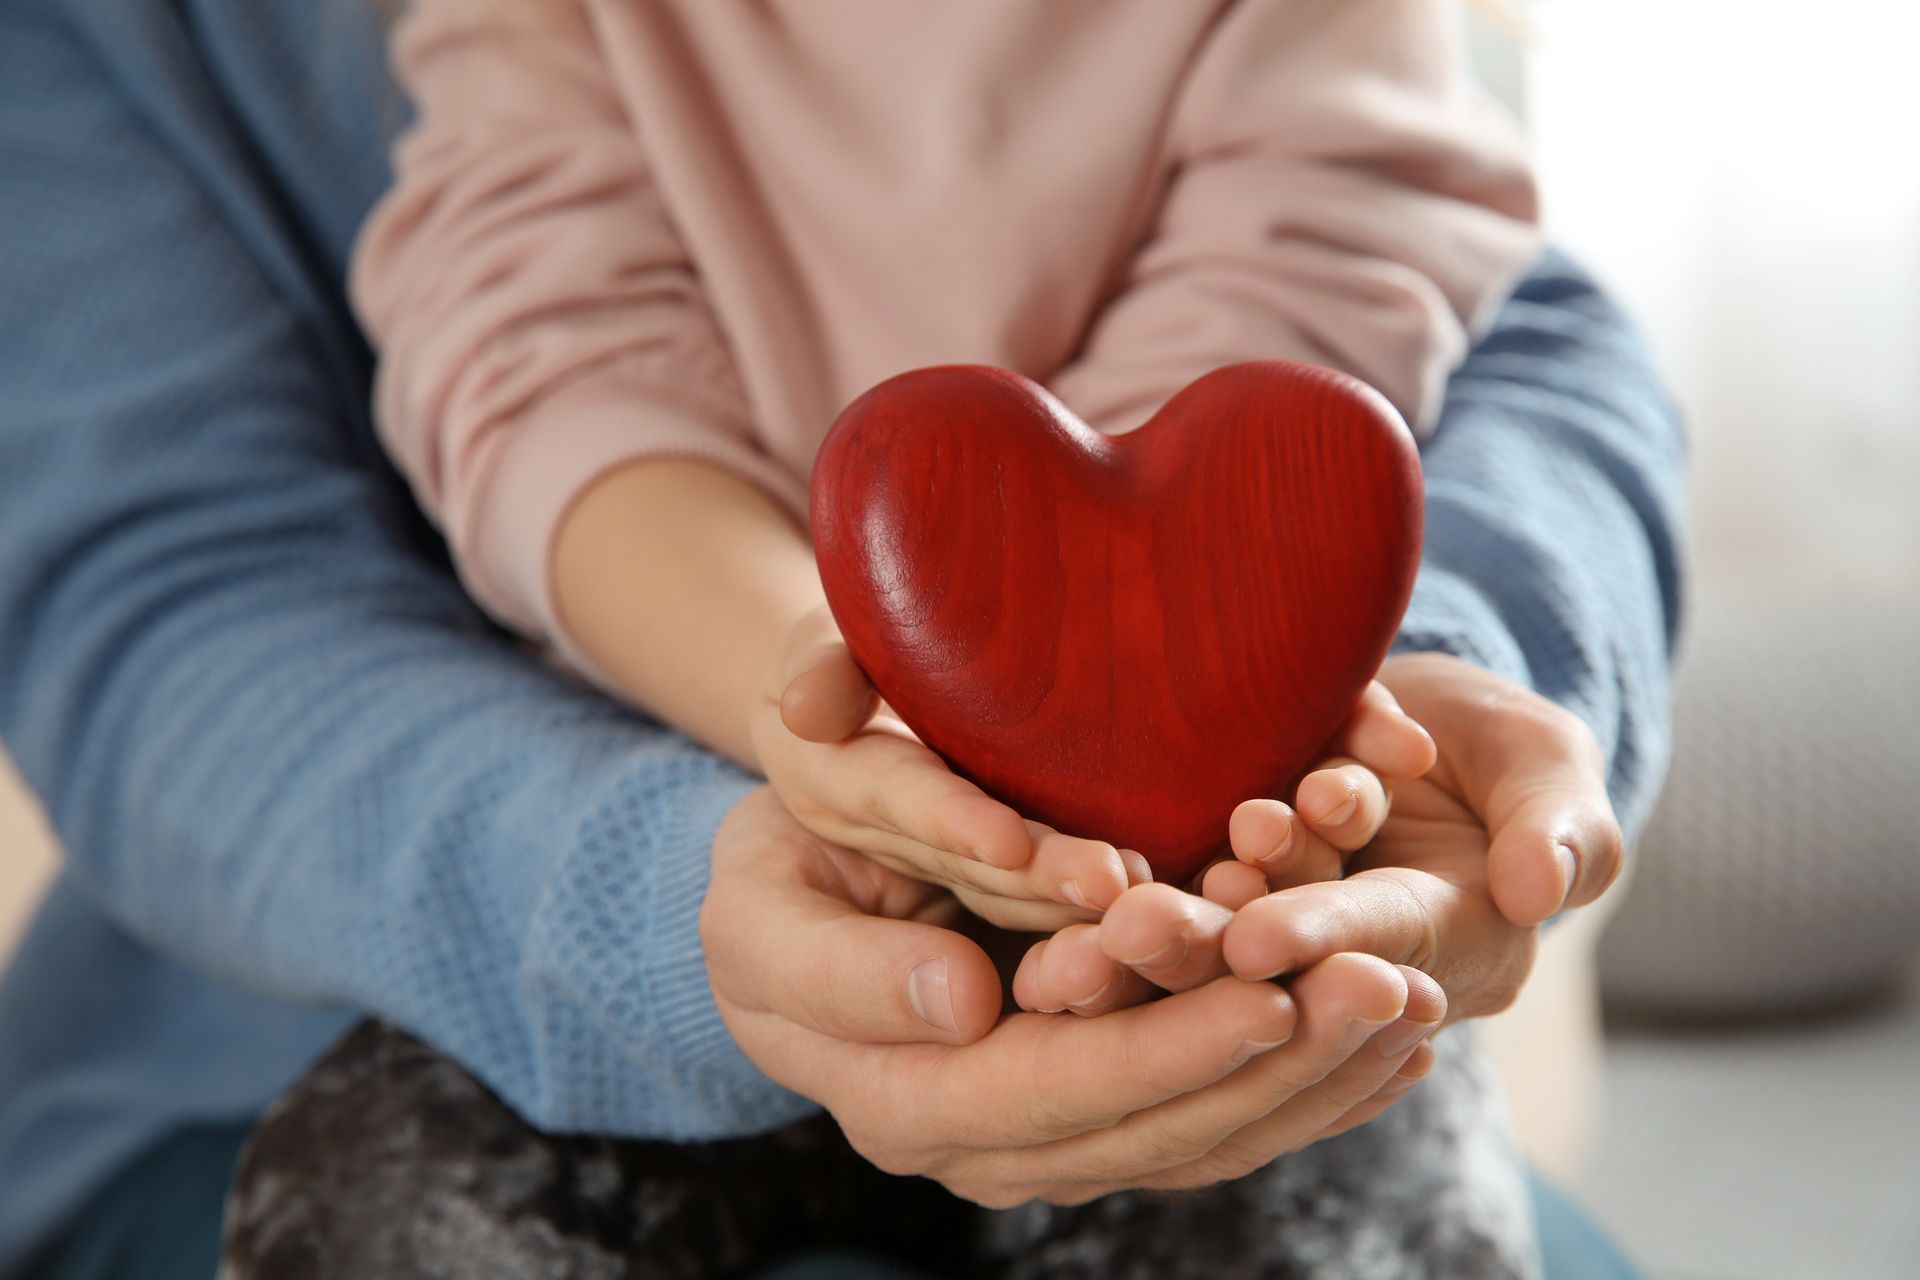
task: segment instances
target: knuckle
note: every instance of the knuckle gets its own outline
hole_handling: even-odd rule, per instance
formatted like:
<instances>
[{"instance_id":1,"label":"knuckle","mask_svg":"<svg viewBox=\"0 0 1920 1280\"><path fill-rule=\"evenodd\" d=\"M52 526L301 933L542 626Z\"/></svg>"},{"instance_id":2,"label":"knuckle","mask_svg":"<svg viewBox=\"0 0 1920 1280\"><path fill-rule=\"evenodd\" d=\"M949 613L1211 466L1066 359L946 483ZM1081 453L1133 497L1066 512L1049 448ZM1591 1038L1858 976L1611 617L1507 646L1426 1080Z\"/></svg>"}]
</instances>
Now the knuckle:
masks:
<instances>
[{"instance_id":1,"label":"knuckle","mask_svg":"<svg viewBox=\"0 0 1920 1280\"><path fill-rule=\"evenodd\" d=\"M1121 1040L1118 1052L1119 1066L1124 1079L1141 1081L1153 1095L1170 1098L1189 1092L1195 1084L1159 1051L1159 1046L1142 1036L1128 1035Z\"/></svg>"},{"instance_id":2,"label":"knuckle","mask_svg":"<svg viewBox=\"0 0 1920 1280\"><path fill-rule=\"evenodd\" d=\"M885 1136L887 1126L881 1125L878 1132L853 1127L836 1114L850 1147L863 1159L882 1172L892 1176L941 1178L951 1161L948 1153L899 1141L897 1137Z\"/></svg>"},{"instance_id":3,"label":"knuckle","mask_svg":"<svg viewBox=\"0 0 1920 1280\"><path fill-rule=\"evenodd\" d=\"M1157 1191L1194 1191L1214 1186L1239 1176L1230 1165L1211 1159L1203 1159L1181 1167L1165 1171L1147 1180L1145 1185Z\"/></svg>"},{"instance_id":4,"label":"knuckle","mask_svg":"<svg viewBox=\"0 0 1920 1280\"><path fill-rule=\"evenodd\" d=\"M1235 1180L1256 1172L1277 1157L1281 1153L1268 1150L1243 1134L1236 1134L1219 1144L1209 1156L1199 1162L1202 1169L1216 1181Z\"/></svg>"},{"instance_id":5,"label":"knuckle","mask_svg":"<svg viewBox=\"0 0 1920 1280\"><path fill-rule=\"evenodd\" d=\"M863 1150L859 1153L874 1167L887 1174L900 1177L917 1176L936 1176L936 1172L925 1159L901 1150L886 1149L879 1151Z\"/></svg>"},{"instance_id":6,"label":"knuckle","mask_svg":"<svg viewBox=\"0 0 1920 1280\"><path fill-rule=\"evenodd\" d=\"M1026 1121L1028 1127L1047 1138L1067 1137L1083 1132L1088 1127L1084 1118L1072 1104L1066 1102L1045 1085L1043 1077L1037 1077L1029 1100Z\"/></svg>"},{"instance_id":7,"label":"knuckle","mask_svg":"<svg viewBox=\"0 0 1920 1280\"><path fill-rule=\"evenodd\" d=\"M1437 963L1441 952L1440 929L1426 899L1399 875L1383 875L1379 879L1396 896L1411 927L1402 932L1408 943L1406 953L1398 962L1430 973Z\"/></svg>"},{"instance_id":8,"label":"knuckle","mask_svg":"<svg viewBox=\"0 0 1920 1280\"><path fill-rule=\"evenodd\" d=\"M872 1135L836 1115L849 1146L866 1161L887 1174L898 1176L914 1176L927 1172L909 1148L890 1142L874 1140Z\"/></svg>"},{"instance_id":9,"label":"knuckle","mask_svg":"<svg viewBox=\"0 0 1920 1280\"><path fill-rule=\"evenodd\" d=\"M1081 1133L1089 1127L1089 1121L1076 1106L1065 1099L1059 1088L1059 1081L1068 1077L1056 1067L1049 1046L1052 1037L1037 1037L1026 1066L1027 1081L1024 1126L1045 1139L1056 1139Z\"/></svg>"},{"instance_id":10,"label":"knuckle","mask_svg":"<svg viewBox=\"0 0 1920 1280\"><path fill-rule=\"evenodd\" d=\"M893 772L898 765L888 765L860 789L854 809L857 817L866 824L884 829L892 829L892 816L889 798L892 792Z\"/></svg>"},{"instance_id":11,"label":"knuckle","mask_svg":"<svg viewBox=\"0 0 1920 1280\"><path fill-rule=\"evenodd\" d=\"M1544 746L1598 753L1598 744L1586 722L1566 707L1524 686L1503 681L1498 688L1485 692L1482 710L1504 721L1508 732L1523 735L1529 741Z\"/></svg>"},{"instance_id":12,"label":"knuckle","mask_svg":"<svg viewBox=\"0 0 1920 1280\"><path fill-rule=\"evenodd\" d=\"M956 1183L943 1183L948 1191L960 1198L990 1210L1008 1210L1016 1208L1038 1198L1047 1198L1026 1187L993 1183L960 1182Z\"/></svg>"},{"instance_id":13,"label":"knuckle","mask_svg":"<svg viewBox=\"0 0 1920 1280\"><path fill-rule=\"evenodd\" d=\"M1143 1135L1137 1150L1139 1167L1158 1170L1176 1168L1211 1158L1217 1154L1221 1144L1211 1137L1162 1125Z\"/></svg>"},{"instance_id":14,"label":"knuckle","mask_svg":"<svg viewBox=\"0 0 1920 1280\"><path fill-rule=\"evenodd\" d=\"M983 1188L967 1194L963 1197L985 1209L1001 1211L1013 1209L1027 1202L1031 1197L1021 1189Z\"/></svg>"}]
</instances>

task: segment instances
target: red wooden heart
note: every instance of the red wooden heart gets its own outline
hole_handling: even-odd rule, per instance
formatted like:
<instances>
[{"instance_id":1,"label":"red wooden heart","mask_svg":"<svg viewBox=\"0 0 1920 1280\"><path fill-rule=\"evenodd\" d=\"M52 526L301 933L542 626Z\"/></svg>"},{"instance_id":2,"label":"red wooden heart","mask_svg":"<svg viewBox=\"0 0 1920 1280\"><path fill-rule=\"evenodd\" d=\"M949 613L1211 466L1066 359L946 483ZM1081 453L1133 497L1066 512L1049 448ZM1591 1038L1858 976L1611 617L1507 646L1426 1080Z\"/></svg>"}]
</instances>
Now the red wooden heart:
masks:
<instances>
[{"instance_id":1,"label":"red wooden heart","mask_svg":"<svg viewBox=\"0 0 1920 1280\"><path fill-rule=\"evenodd\" d=\"M902 374L868 391L841 414L819 452L812 484L811 524L827 598L854 656L901 718L954 768L1028 817L1144 852L1160 879L1180 882L1225 843L1228 816L1243 799L1286 794L1334 733L1385 656L1409 597L1419 552L1423 500L1417 453L1401 418L1379 394L1348 376L1312 366L1263 361L1221 368L1190 385L1136 432L1102 437L1029 379L987 366L943 366Z\"/></svg>"}]
</instances>

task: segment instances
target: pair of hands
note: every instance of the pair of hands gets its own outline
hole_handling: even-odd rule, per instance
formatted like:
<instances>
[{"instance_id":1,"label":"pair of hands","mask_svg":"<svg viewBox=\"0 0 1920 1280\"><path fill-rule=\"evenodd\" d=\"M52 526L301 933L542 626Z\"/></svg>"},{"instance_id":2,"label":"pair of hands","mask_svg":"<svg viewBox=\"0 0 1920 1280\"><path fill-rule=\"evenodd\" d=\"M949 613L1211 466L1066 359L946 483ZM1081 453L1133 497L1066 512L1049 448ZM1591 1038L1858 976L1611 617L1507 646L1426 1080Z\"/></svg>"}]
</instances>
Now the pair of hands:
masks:
<instances>
[{"instance_id":1,"label":"pair of hands","mask_svg":"<svg viewBox=\"0 0 1920 1280\"><path fill-rule=\"evenodd\" d=\"M1401 1097L1432 1063L1424 1039L1445 1022L1504 1009L1530 969L1539 919L1596 898L1617 872L1621 853L1596 744L1578 719L1513 683L1443 655L1392 659L1379 682L1430 733L1438 760L1423 776L1395 782L1392 809L1370 817L1368 779L1346 772L1358 800L1343 823L1300 823L1272 808L1235 816L1235 861L1210 870L1198 895L1140 881L1111 846L1067 847L1055 871L1042 856L1069 838L1005 825L959 778L927 779L909 766L911 737L859 731L877 702L825 629L770 685L773 711L827 740L803 747L863 755L894 781L873 790L867 828L892 837L864 857L798 822L770 792L749 795L720 830L702 926L714 996L737 1042L769 1076L825 1105L860 1152L884 1170L929 1176L978 1204L1077 1203L1120 1189L1197 1187L1240 1176L1283 1154L1371 1119ZM1021 1011L1002 1018L1001 977L950 895L889 863L918 857L919 837L978 814L1033 843L1027 881L966 880L968 893L1038 911L1062 904L1030 893L1110 856L1110 904L1100 925L1070 925L1028 951L1014 982L1023 1006L1103 1014L1082 1020ZM1316 880L1310 864L1369 826L1378 826L1342 881ZM1300 850L1262 867L1276 817L1284 817ZM1380 756L1357 723L1348 744ZM955 878L1005 869L984 859Z\"/></svg>"}]
</instances>

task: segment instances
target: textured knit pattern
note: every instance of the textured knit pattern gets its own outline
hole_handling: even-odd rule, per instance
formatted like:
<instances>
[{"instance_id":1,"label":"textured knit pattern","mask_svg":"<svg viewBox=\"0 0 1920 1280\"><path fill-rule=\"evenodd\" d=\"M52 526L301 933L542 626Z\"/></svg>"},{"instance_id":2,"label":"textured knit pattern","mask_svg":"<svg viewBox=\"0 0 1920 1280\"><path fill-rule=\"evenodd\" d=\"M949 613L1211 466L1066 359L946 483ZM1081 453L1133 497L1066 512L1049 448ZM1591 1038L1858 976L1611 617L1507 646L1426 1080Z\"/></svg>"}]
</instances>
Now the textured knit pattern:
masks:
<instances>
[{"instance_id":1,"label":"textured knit pattern","mask_svg":"<svg viewBox=\"0 0 1920 1280\"><path fill-rule=\"evenodd\" d=\"M369 362L343 303L346 247L387 178L386 146L404 114L383 73L382 34L361 0L14 0L0 15L0 559L0 734L51 812L72 863L0 988L0 1264L60 1218L131 1153L185 1117L246 1114L272 1096L358 1011L376 1012L457 1056L529 1119L542 1126L676 1139L748 1134L804 1115L808 1104L765 1080L730 1041L708 996L696 924L713 827L751 782L728 766L533 664L470 608L378 449L368 422ZM1663 761L1682 463L1677 426L1641 350L1609 303L1567 262L1540 266L1457 381L1428 457L1433 523L1406 644L1451 649L1525 678L1585 714L1612 753L1614 794L1631 819L1643 812Z\"/></svg>"}]
</instances>

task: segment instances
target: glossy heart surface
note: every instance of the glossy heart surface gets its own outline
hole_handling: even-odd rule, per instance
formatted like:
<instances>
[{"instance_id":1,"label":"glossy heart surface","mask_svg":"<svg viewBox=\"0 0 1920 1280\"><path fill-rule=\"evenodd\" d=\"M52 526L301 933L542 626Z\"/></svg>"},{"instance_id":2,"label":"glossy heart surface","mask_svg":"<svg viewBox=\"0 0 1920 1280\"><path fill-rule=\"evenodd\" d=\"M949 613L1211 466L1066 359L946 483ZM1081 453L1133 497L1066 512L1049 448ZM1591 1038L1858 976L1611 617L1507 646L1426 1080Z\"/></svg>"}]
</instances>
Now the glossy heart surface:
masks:
<instances>
[{"instance_id":1,"label":"glossy heart surface","mask_svg":"<svg viewBox=\"0 0 1920 1280\"><path fill-rule=\"evenodd\" d=\"M1410 595L1421 543L1422 491L1416 446L1395 410L1370 387L1330 369L1278 361L1226 366L1192 383L1135 432L1109 438L1088 427L1038 385L1014 373L982 366L942 366L899 375L866 392L838 417L816 461L811 500L812 535L829 604L854 656L902 720L956 770L1029 818L1145 853L1159 879L1180 883L1226 843L1227 821L1237 803L1259 795L1289 799L1294 781L1315 761L1385 657Z\"/></svg>"}]
</instances>

